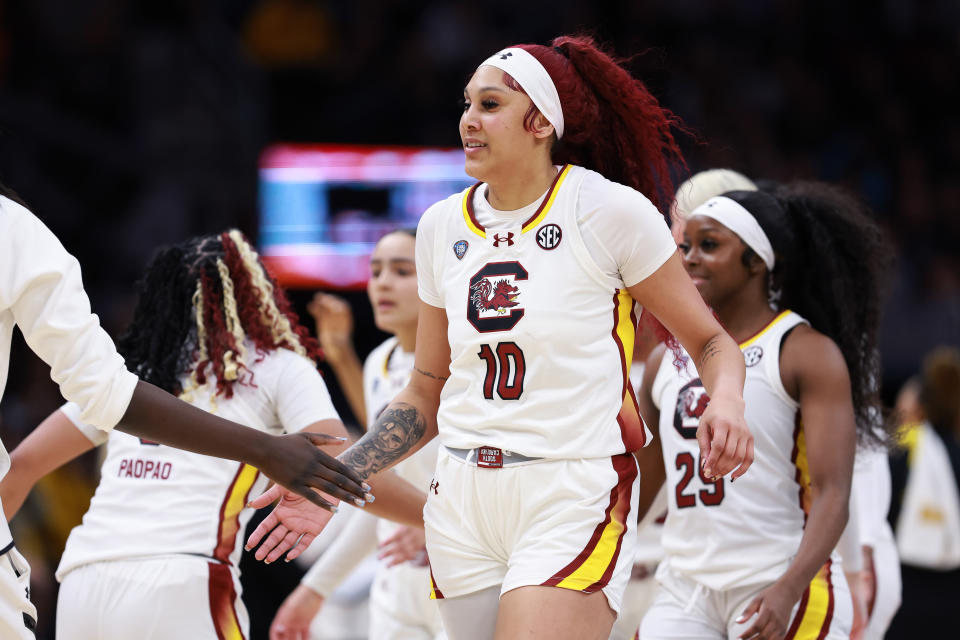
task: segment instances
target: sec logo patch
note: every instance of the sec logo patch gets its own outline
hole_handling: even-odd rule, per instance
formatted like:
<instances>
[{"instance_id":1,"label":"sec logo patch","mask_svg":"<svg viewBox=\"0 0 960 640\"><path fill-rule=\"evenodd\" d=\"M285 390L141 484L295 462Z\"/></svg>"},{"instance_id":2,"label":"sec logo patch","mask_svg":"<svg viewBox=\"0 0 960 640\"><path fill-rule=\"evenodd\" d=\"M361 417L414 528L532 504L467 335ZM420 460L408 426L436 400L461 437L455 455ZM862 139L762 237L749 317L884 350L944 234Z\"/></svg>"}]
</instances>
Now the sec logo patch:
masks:
<instances>
[{"instance_id":1,"label":"sec logo patch","mask_svg":"<svg viewBox=\"0 0 960 640\"><path fill-rule=\"evenodd\" d=\"M553 250L560 244L562 237L562 232L559 226L551 223L540 227L536 234L537 243L543 250Z\"/></svg>"},{"instance_id":2,"label":"sec logo patch","mask_svg":"<svg viewBox=\"0 0 960 640\"><path fill-rule=\"evenodd\" d=\"M758 364L761 360L763 356L763 349L759 346L751 346L744 350L743 354L746 367L752 367Z\"/></svg>"}]
</instances>

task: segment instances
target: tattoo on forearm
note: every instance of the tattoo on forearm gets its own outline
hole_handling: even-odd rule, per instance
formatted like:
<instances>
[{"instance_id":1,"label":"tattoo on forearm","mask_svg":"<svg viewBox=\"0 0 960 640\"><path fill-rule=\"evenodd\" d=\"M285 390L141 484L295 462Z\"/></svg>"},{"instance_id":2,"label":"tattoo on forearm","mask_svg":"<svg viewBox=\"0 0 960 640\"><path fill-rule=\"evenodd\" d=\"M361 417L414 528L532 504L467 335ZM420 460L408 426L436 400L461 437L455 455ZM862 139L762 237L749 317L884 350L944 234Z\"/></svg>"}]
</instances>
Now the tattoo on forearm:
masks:
<instances>
[{"instance_id":1,"label":"tattoo on forearm","mask_svg":"<svg viewBox=\"0 0 960 640\"><path fill-rule=\"evenodd\" d=\"M699 362L699 368L701 372L708 361L720 353L721 350L719 346L719 336L715 336L706 342L701 351Z\"/></svg>"},{"instance_id":2,"label":"tattoo on forearm","mask_svg":"<svg viewBox=\"0 0 960 640\"><path fill-rule=\"evenodd\" d=\"M446 376L439 376L427 371L421 369L415 366L414 368L416 372L424 376L432 379L446 381L448 377Z\"/></svg>"},{"instance_id":3,"label":"tattoo on forearm","mask_svg":"<svg viewBox=\"0 0 960 640\"><path fill-rule=\"evenodd\" d=\"M426 430L426 419L417 408L409 404L403 402L388 406L378 418L367 434L343 454L342 461L354 470L364 479L388 466L401 457L420 441Z\"/></svg>"}]
</instances>

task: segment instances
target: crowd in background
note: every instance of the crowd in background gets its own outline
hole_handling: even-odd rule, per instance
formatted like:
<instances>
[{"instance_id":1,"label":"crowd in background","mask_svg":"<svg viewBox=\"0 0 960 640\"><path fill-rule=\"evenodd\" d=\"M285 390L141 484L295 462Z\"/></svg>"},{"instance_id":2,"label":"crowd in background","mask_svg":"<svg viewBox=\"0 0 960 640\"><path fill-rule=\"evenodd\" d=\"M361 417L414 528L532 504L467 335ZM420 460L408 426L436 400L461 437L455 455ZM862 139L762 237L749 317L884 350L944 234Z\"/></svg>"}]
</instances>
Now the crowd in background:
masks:
<instances>
[{"instance_id":1,"label":"crowd in background","mask_svg":"<svg viewBox=\"0 0 960 640\"><path fill-rule=\"evenodd\" d=\"M960 122L955 114L960 95L960 5L946 0L886 0L871 3L788 0L614 0L595 2L525 2L521 18L514 2L434 2L299 0L96 0L80 3L56 0L20 0L0 4L0 174L80 259L95 311L113 334L129 320L133 283L155 246L234 225L256 236L258 155L269 142L285 141L455 146L460 90L478 57L512 42L544 42L556 34L588 29L623 56L639 53L629 66L683 121L690 133L680 137L691 170L727 166L761 179L816 178L846 185L866 199L897 246L898 274L882 325L883 395L888 402L936 344L960 345ZM21 544L34 565L34 600L50 613L56 586L42 561L55 562L67 533L84 512L96 464L89 458L48 479L21 519L35 534ZM44 365L20 347L0 414L0 428L10 449L61 401Z\"/></svg>"}]
</instances>

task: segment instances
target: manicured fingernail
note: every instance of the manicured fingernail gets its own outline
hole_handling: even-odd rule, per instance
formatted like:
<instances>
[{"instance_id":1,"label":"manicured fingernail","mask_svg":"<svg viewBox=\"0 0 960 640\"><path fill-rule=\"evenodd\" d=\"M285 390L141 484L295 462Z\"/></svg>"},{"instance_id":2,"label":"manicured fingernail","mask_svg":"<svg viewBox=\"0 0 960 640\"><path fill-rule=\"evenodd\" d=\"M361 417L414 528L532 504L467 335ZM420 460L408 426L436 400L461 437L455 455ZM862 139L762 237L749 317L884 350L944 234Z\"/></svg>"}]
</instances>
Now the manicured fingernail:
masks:
<instances>
[{"instance_id":1,"label":"manicured fingernail","mask_svg":"<svg viewBox=\"0 0 960 640\"><path fill-rule=\"evenodd\" d=\"M712 478L713 477L712 472L713 471L709 468L705 468L704 470L704 474L708 477Z\"/></svg>"},{"instance_id":2,"label":"manicured fingernail","mask_svg":"<svg viewBox=\"0 0 960 640\"><path fill-rule=\"evenodd\" d=\"M244 547L246 551L251 551L252 549L252 547L247 545L244 546L246 547Z\"/></svg>"},{"instance_id":3,"label":"manicured fingernail","mask_svg":"<svg viewBox=\"0 0 960 640\"><path fill-rule=\"evenodd\" d=\"M738 623L742 623L745 621L745 617L743 616L741 616L737 618L735 622Z\"/></svg>"},{"instance_id":4,"label":"manicured fingernail","mask_svg":"<svg viewBox=\"0 0 960 640\"><path fill-rule=\"evenodd\" d=\"M283 560L288 563L292 561L291 560L289 557L287 557Z\"/></svg>"},{"instance_id":5,"label":"manicured fingernail","mask_svg":"<svg viewBox=\"0 0 960 640\"><path fill-rule=\"evenodd\" d=\"M342 442L345 442L349 439L346 437L334 437L335 440Z\"/></svg>"},{"instance_id":6,"label":"manicured fingernail","mask_svg":"<svg viewBox=\"0 0 960 640\"><path fill-rule=\"evenodd\" d=\"M369 493L366 493L364 496L367 502L371 503L374 502L375 498L376 497Z\"/></svg>"},{"instance_id":7,"label":"manicured fingernail","mask_svg":"<svg viewBox=\"0 0 960 640\"><path fill-rule=\"evenodd\" d=\"M263 561L268 565L271 564L272 561L268 560Z\"/></svg>"},{"instance_id":8,"label":"manicured fingernail","mask_svg":"<svg viewBox=\"0 0 960 640\"><path fill-rule=\"evenodd\" d=\"M332 506L330 509L331 513L337 513L338 511L338 506Z\"/></svg>"},{"instance_id":9,"label":"manicured fingernail","mask_svg":"<svg viewBox=\"0 0 960 640\"><path fill-rule=\"evenodd\" d=\"M370 491L372 487L368 484L366 482L362 482L364 483L361 483L361 487L365 492L369 492Z\"/></svg>"},{"instance_id":10,"label":"manicured fingernail","mask_svg":"<svg viewBox=\"0 0 960 640\"><path fill-rule=\"evenodd\" d=\"M359 507L364 507L366 504L365 500L359 498L355 498L357 499L354 499L354 503Z\"/></svg>"}]
</instances>

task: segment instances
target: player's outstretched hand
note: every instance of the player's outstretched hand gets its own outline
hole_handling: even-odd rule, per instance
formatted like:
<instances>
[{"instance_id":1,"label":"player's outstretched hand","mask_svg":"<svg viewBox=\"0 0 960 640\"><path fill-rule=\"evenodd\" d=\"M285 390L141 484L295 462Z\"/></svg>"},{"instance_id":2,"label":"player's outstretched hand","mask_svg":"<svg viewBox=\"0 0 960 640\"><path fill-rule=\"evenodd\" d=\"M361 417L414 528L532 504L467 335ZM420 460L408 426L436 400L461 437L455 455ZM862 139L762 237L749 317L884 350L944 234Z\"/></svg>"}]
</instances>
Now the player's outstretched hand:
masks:
<instances>
[{"instance_id":1,"label":"player's outstretched hand","mask_svg":"<svg viewBox=\"0 0 960 640\"><path fill-rule=\"evenodd\" d=\"M394 534L379 544L378 559L385 560L387 566L391 567L406 562L425 565L426 554L424 533L422 529L405 526L400 526Z\"/></svg>"},{"instance_id":2,"label":"player's outstretched hand","mask_svg":"<svg viewBox=\"0 0 960 640\"><path fill-rule=\"evenodd\" d=\"M286 561L293 560L302 553L323 529L336 509L329 510L317 506L300 496L275 485L249 503L247 507L260 508L267 506L279 498L277 505L248 538L245 547L248 552L258 545L255 555L256 559L270 563L278 559L287 552Z\"/></svg>"},{"instance_id":3,"label":"player's outstretched hand","mask_svg":"<svg viewBox=\"0 0 960 640\"><path fill-rule=\"evenodd\" d=\"M754 461L754 440L744 419L744 402L740 399L712 398L700 419L697 435L700 451L700 460L703 476L709 479L719 478L732 471L731 479L734 480L744 474Z\"/></svg>"},{"instance_id":4,"label":"player's outstretched hand","mask_svg":"<svg viewBox=\"0 0 960 640\"><path fill-rule=\"evenodd\" d=\"M355 472L335 458L322 451L319 447L323 445L342 444L344 438L309 432L301 433L273 436L266 439L267 445L255 465L269 478L322 508L331 509L335 504L324 499L315 489L339 500L351 501L362 507L369 498L369 487Z\"/></svg>"},{"instance_id":5,"label":"player's outstretched hand","mask_svg":"<svg viewBox=\"0 0 960 640\"><path fill-rule=\"evenodd\" d=\"M792 610L799 598L778 581L762 591L751 602L740 617L736 619L736 624L747 624L752 617L756 616L751 625L737 637L741 640L782 640L786 634Z\"/></svg>"},{"instance_id":6,"label":"player's outstretched hand","mask_svg":"<svg viewBox=\"0 0 960 640\"><path fill-rule=\"evenodd\" d=\"M284 601L278 610L271 624L269 632L269 640L309 640L309 631L312 620L319 613L324 601L323 597L301 583Z\"/></svg>"}]
</instances>

